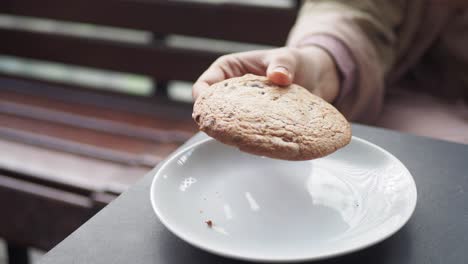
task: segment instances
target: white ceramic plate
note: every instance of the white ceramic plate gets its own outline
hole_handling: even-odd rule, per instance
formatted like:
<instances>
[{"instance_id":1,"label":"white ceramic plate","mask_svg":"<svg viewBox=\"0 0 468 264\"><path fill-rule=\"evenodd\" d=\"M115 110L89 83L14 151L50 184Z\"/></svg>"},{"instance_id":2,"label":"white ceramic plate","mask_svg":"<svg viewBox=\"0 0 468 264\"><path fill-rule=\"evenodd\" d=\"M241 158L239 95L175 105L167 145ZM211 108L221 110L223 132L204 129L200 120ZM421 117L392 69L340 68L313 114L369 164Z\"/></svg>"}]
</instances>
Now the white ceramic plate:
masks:
<instances>
[{"instance_id":1,"label":"white ceramic plate","mask_svg":"<svg viewBox=\"0 0 468 264\"><path fill-rule=\"evenodd\" d=\"M199 142L181 151L165 162L155 176L151 189L151 202L158 217L169 230L192 245L219 255L253 261L301 261L322 259L355 251L372 245L388 237L400 229L409 219L415 208L417 197L415 184L409 172L399 160L383 149L362 139L354 137L349 145L327 157L311 161L291 162L250 155L211 139ZM204 222L210 220L214 224L211 228Z\"/></svg>"}]
</instances>

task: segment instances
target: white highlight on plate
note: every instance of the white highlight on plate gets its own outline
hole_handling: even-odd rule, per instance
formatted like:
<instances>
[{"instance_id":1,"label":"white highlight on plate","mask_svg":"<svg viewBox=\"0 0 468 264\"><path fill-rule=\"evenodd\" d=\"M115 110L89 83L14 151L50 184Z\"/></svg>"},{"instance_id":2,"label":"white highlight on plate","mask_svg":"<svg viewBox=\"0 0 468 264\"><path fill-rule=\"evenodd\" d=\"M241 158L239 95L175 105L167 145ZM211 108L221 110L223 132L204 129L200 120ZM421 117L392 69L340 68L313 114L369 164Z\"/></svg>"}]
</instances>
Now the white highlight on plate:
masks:
<instances>
[{"instance_id":1,"label":"white highlight on plate","mask_svg":"<svg viewBox=\"0 0 468 264\"><path fill-rule=\"evenodd\" d=\"M189 151L182 156L177 160L177 164L181 166L182 166L187 162L188 158L192 155L193 151L193 149Z\"/></svg>"},{"instance_id":2,"label":"white highlight on plate","mask_svg":"<svg viewBox=\"0 0 468 264\"><path fill-rule=\"evenodd\" d=\"M177 162L178 164L182 166L183 165L184 165L187 160L187 156L184 156L180 157L180 158Z\"/></svg>"},{"instance_id":3,"label":"white highlight on plate","mask_svg":"<svg viewBox=\"0 0 468 264\"><path fill-rule=\"evenodd\" d=\"M214 224L211 228L215 231L219 233L224 235L229 236L229 233L223 228L215 225Z\"/></svg>"},{"instance_id":4,"label":"white highlight on plate","mask_svg":"<svg viewBox=\"0 0 468 264\"><path fill-rule=\"evenodd\" d=\"M250 192L245 192L245 196L247 200L252 211L258 211L260 208L258 204L253 197Z\"/></svg>"},{"instance_id":5,"label":"white highlight on plate","mask_svg":"<svg viewBox=\"0 0 468 264\"><path fill-rule=\"evenodd\" d=\"M195 178L191 177L187 178L185 178L180 185L179 188L182 191L186 191L186 189L187 189L193 184L197 182L197 180Z\"/></svg>"},{"instance_id":6,"label":"white highlight on plate","mask_svg":"<svg viewBox=\"0 0 468 264\"><path fill-rule=\"evenodd\" d=\"M229 204L224 204L224 206L223 207L226 218L229 220L233 218L231 207L230 208Z\"/></svg>"},{"instance_id":7,"label":"white highlight on plate","mask_svg":"<svg viewBox=\"0 0 468 264\"><path fill-rule=\"evenodd\" d=\"M325 206L333 209L340 213L344 222L350 226L355 226L360 219L354 216L358 214L360 202L356 199L358 196L351 187L351 186L341 179L334 175L339 175L339 170L335 171L332 169L337 165L335 164L325 160L315 164L314 173L311 173L306 182L306 188L312 200L312 204Z\"/></svg>"}]
</instances>

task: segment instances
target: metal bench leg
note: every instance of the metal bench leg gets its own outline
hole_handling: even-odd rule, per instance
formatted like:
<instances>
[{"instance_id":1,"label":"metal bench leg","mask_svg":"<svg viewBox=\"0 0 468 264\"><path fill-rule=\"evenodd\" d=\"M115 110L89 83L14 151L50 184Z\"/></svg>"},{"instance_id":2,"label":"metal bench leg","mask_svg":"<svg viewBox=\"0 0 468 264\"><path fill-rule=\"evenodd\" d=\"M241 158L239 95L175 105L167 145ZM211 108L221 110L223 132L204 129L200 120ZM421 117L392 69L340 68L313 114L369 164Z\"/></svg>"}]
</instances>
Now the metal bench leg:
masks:
<instances>
[{"instance_id":1,"label":"metal bench leg","mask_svg":"<svg viewBox=\"0 0 468 264\"><path fill-rule=\"evenodd\" d=\"M168 96L168 82L166 81L156 81L156 92L154 96L157 96L163 98Z\"/></svg>"},{"instance_id":2,"label":"metal bench leg","mask_svg":"<svg viewBox=\"0 0 468 264\"><path fill-rule=\"evenodd\" d=\"M13 243L9 242L7 242L7 247L8 263L11 264L29 264L29 258L28 251L27 247L17 245Z\"/></svg>"}]
</instances>

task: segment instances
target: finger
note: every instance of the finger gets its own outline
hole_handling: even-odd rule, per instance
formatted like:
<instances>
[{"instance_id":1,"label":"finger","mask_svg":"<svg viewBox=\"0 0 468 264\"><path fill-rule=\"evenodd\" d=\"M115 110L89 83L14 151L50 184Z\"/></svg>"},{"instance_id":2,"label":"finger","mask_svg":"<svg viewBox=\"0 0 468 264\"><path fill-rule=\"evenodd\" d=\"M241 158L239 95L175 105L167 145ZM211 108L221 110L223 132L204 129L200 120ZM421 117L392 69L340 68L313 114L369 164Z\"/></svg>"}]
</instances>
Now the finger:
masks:
<instances>
[{"instance_id":1,"label":"finger","mask_svg":"<svg viewBox=\"0 0 468 264\"><path fill-rule=\"evenodd\" d=\"M289 85L293 82L297 64L297 61L295 57L292 52L286 49L278 50L274 51L269 59L269 64L267 70L267 76L269 80L278 85L283 85L281 86Z\"/></svg>"},{"instance_id":2,"label":"finger","mask_svg":"<svg viewBox=\"0 0 468 264\"><path fill-rule=\"evenodd\" d=\"M192 88L192 97L195 101L197 99L201 91L202 91L210 86L209 84L203 81L198 81L196 82L195 82Z\"/></svg>"},{"instance_id":3,"label":"finger","mask_svg":"<svg viewBox=\"0 0 468 264\"><path fill-rule=\"evenodd\" d=\"M250 52L246 52L227 55L219 58L200 76L193 86L192 93L193 98L195 99L199 96L200 92L213 84L224 80L230 78L243 76L244 74L251 73L259 75L264 75L266 71L266 65L263 61L265 51L252 51Z\"/></svg>"},{"instance_id":4,"label":"finger","mask_svg":"<svg viewBox=\"0 0 468 264\"><path fill-rule=\"evenodd\" d=\"M194 84L193 86L192 93L192 97L195 99L199 96L200 92L207 88L211 85L217 82L221 81L225 79L225 74L221 68L217 65L213 65L208 68L198 79Z\"/></svg>"}]
</instances>

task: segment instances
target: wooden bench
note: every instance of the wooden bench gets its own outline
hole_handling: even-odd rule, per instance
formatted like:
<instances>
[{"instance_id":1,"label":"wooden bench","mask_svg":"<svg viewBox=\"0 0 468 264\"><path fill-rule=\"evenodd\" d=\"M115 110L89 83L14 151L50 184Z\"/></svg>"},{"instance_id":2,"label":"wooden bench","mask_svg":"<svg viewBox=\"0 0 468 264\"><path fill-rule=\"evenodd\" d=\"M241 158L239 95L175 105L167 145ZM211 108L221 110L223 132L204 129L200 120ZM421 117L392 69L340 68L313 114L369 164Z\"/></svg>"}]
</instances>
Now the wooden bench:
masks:
<instances>
[{"instance_id":1,"label":"wooden bench","mask_svg":"<svg viewBox=\"0 0 468 264\"><path fill-rule=\"evenodd\" d=\"M195 132L196 128L190 118L191 104L172 100L168 95L167 83L174 80L193 82L210 63L225 52L215 51L208 46L204 49L172 46L166 39L174 34L249 43L279 46L283 44L296 16L298 1L293 1L286 7L235 4L228 2L213 3L186 1L116 0L42 0L3 0L0 4L0 15L49 19L65 22L75 22L149 32L151 39L145 43L135 43L102 38L90 38L71 34L0 27L0 55L81 66L143 75L153 79L157 90L148 96L133 96L105 90L97 90L73 84L16 75L4 72L0 73L0 170L0 237L8 242L11 263L27 263L27 246L46 250L50 249L112 200Z\"/></svg>"}]
</instances>

